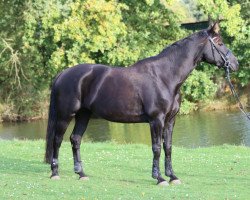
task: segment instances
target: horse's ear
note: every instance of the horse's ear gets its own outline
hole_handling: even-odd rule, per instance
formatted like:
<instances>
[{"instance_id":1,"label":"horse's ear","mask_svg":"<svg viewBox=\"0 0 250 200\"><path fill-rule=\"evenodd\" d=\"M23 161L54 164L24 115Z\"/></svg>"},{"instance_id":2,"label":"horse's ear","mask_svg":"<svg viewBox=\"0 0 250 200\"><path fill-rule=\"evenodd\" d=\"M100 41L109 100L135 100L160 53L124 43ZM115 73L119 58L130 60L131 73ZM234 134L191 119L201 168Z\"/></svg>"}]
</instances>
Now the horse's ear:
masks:
<instances>
[{"instance_id":1,"label":"horse's ear","mask_svg":"<svg viewBox=\"0 0 250 200\"><path fill-rule=\"evenodd\" d=\"M210 30L212 30L210 31L216 34L219 34L220 29L219 22L218 21L214 23Z\"/></svg>"}]
</instances>

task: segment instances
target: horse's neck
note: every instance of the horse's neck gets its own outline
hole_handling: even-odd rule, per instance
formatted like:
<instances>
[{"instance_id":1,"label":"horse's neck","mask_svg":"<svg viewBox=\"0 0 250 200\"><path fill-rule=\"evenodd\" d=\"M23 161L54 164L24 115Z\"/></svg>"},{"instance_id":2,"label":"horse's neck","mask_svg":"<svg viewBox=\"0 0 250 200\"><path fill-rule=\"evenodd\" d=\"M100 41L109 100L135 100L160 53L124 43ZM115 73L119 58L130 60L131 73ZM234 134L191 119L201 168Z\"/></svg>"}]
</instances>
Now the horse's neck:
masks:
<instances>
[{"instance_id":1,"label":"horse's neck","mask_svg":"<svg viewBox=\"0 0 250 200\"><path fill-rule=\"evenodd\" d=\"M165 56L161 56L161 62L160 60L161 65L159 66L161 70L160 70L162 81L166 83L167 87L171 86L171 87L174 91L179 90L180 87L192 71L196 66L201 59L202 53L204 46L205 45L201 45L201 42L197 41L190 41L190 43L182 47L180 46L174 48L177 48L168 55L167 53Z\"/></svg>"}]
</instances>

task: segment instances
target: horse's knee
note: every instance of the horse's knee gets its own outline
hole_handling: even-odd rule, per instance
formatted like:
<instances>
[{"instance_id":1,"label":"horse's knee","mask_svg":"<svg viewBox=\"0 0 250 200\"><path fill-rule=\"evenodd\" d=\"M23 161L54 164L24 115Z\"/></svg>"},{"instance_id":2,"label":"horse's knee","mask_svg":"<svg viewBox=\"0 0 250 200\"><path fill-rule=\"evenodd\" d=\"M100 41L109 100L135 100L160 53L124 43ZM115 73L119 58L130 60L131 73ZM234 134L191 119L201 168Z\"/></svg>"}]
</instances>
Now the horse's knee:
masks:
<instances>
[{"instance_id":1,"label":"horse's knee","mask_svg":"<svg viewBox=\"0 0 250 200\"><path fill-rule=\"evenodd\" d=\"M156 145L152 145L152 150L154 154L155 157L159 157L161 152L161 147L162 146L158 145L154 144Z\"/></svg>"}]
</instances>

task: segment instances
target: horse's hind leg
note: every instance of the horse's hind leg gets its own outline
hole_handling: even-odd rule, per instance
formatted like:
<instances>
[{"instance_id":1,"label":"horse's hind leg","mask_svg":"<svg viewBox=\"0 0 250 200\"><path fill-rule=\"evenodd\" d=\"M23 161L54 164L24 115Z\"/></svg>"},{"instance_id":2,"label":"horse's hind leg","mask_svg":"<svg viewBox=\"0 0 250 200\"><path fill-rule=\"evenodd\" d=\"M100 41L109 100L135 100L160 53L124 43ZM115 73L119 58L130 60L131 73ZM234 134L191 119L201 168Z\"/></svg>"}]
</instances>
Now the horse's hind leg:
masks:
<instances>
[{"instance_id":1,"label":"horse's hind leg","mask_svg":"<svg viewBox=\"0 0 250 200\"><path fill-rule=\"evenodd\" d=\"M80 177L79 178L83 180L84 180L88 179L83 170L83 168L80 154L80 150L81 140L84 133L87 127L91 113L90 111L86 110L79 110L76 115L75 118L75 125L72 133L70 137L70 142L71 140L73 154L74 162L74 169L75 173L79 174Z\"/></svg>"},{"instance_id":2,"label":"horse's hind leg","mask_svg":"<svg viewBox=\"0 0 250 200\"><path fill-rule=\"evenodd\" d=\"M59 178L58 169L58 163L59 149L61 145L63 138L63 136L67 128L70 121L70 119L66 119L62 120L63 119L58 119L57 123L56 124L55 135L53 145L53 157L51 165L52 175L51 174L51 179L57 179Z\"/></svg>"}]
</instances>

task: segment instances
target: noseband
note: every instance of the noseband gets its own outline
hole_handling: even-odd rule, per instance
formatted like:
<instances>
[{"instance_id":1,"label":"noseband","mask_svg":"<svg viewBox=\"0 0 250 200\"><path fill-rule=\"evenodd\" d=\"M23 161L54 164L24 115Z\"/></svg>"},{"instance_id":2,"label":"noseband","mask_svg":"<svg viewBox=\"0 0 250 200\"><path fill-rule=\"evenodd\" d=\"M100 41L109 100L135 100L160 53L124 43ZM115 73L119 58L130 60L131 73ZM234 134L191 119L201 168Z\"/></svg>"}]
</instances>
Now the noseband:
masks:
<instances>
[{"instance_id":1,"label":"noseband","mask_svg":"<svg viewBox=\"0 0 250 200\"><path fill-rule=\"evenodd\" d=\"M229 58L230 54L232 54L230 50L229 49L225 55L217 48L217 47L213 39L213 37L212 39L209 35L208 37L209 42L210 41L212 47L214 60L215 60L214 51L216 50L217 52L220 56L224 62L223 68L227 71L225 72L229 72L231 64Z\"/></svg>"}]
</instances>

